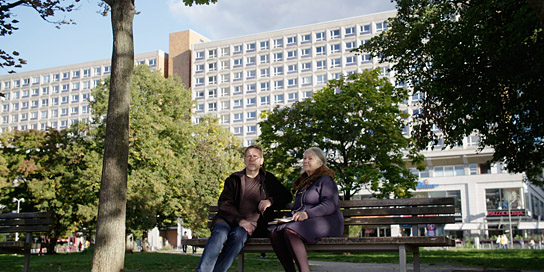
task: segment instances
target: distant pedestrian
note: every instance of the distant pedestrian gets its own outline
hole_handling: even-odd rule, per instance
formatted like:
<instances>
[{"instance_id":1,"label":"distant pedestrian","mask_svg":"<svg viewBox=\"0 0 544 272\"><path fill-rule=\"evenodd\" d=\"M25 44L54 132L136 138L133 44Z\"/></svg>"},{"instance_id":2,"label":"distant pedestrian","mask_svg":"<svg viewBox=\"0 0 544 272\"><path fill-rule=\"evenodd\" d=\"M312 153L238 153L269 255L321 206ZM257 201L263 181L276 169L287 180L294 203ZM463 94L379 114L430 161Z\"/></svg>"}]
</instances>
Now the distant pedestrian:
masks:
<instances>
[{"instance_id":1,"label":"distant pedestrian","mask_svg":"<svg viewBox=\"0 0 544 272\"><path fill-rule=\"evenodd\" d=\"M197 250L197 247L193 245L192 248L192 253L195 254ZM193 232L192 235L191 239L192 237L192 239L196 239L198 238L195 232Z\"/></svg>"},{"instance_id":2,"label":"distant pedestrian","mask_svg":"<svg viewBox=\"0 0 544 272\"><path fill-rule=\"evenodd\" d=\"M182 237L182 240L186 240L189 239L187 232L188 231L184 231L184 233ZM187 253L187 244L182 244L182 249L183 253Z\"/></svg>"}]
</instances>

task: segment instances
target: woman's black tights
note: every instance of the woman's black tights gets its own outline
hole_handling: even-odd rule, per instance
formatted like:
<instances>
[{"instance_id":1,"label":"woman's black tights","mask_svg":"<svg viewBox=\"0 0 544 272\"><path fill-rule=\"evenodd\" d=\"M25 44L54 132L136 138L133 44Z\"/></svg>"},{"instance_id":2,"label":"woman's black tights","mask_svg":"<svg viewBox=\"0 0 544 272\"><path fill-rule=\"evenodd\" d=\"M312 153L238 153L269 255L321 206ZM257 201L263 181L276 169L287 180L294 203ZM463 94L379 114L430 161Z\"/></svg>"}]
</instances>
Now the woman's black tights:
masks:
<instances>
[{"instance_id":1,"label":"woman's black tights","mask_svg":"<svg viewBox=\"0 0 544 272\"><path fill-rule=\"evenodd\" d=\"M295 267L292 260L294 260L300 272L309 272L309 265L307 257L307 253L306 248L302 239L296 234L288 229L283 230L279 231L273 230L275 231L270 232L270 238L272 246L279 260L286 272L296 272Z\"/></svg>"}]
</instances>

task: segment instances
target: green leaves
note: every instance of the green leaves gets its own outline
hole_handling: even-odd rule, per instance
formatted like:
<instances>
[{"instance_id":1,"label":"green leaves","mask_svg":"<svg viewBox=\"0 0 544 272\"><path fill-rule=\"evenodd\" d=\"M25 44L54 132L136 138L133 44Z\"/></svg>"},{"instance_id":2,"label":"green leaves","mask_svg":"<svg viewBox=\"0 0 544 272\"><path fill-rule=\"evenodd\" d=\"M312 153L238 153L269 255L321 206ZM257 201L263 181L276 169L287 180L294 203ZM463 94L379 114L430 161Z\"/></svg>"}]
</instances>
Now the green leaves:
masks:
<instances>
[{"instance_id":1,"label":"green leaves","mask_svg":"<svg viewBox=\"0 0 544 272\"><path fill-rule=\"evenodd\" d=\"M477 132L481 136L480 148L493 147L495 151L493 161L506 163L508 170L515 172L526 172L533 183L542 184L541 174L544 167L544 129L542 125L543 112L541 91L544 85L544 37L542 30L542 21L537 18L537 11L525 0L490 1L397 0L398 15L389 21L389 30L375 37L359 49L360 52L368 52L375 56L381 55L381 62L391 62L397 79L411 85L413 93L422 93L422 114L417 117L414 128L419 147L424 149L442 138L447 146L461 145L465 137ZM433 125L438 127L442 133L437 133Z\"/></svg>"},{"instance_id":2,"label":"green leaves","mask_svg":"<svg viewBox=\"0 0 544 272\"><path fill-rule=\"evenodd\" d=\"M415 188L415 177L406 169L403 159L403 150L407 149L417 154L411 140L403 136L401 130L405 125L406 115L400 111L398 105L407 98L407 91L393 87L387 79L379 78L377 70L351 75L346 78L331 81L328 86L314 94L313 98L298 102L287 108L275 108L260 125L261 133L259 140L265 148L265 162L268 169L292 182L300 173L300 161L306 149L312 146L322 147L329 157L329 165L337 174L336 181L340 186L345 198L349 199L353 193L367 187L378 197L389 197L391 193L396 197L404 197L409 195L409 189ZM414 155L414 160L420 156Z\"/></svg>"}]
</instances>

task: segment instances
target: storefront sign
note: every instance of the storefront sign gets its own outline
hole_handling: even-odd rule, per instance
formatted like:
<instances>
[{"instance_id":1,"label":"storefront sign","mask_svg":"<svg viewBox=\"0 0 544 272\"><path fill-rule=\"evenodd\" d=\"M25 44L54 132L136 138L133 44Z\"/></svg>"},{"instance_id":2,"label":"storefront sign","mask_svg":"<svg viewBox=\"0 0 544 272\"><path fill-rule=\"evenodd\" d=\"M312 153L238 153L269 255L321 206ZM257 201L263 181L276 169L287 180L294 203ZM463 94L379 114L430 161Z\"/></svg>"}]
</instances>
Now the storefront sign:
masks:
<instances>
[{"instance_id":1,"label":"storefront sign","mask_svg":"<svg viewBox=\"0 0 544 272\"><path fill-rule=\"evenodd\" d=\"M489 217L493 217L508 216L508 210L488 210L487 212L487 216ZM517 209L513 210L510 210L510 216L524 216L526 215L525 210Z\"/></svg>"},{"instance_id":2,"label":"storefront sign","mask_svg":"<svg viewBox=\"0 0 544 272\"><path fill-rule=\"evenodd\" d=\"M439 186L439 184L429 184L427 179L423 181L418 181L416 187L416 189L427 189L434 188Z\"/></svg>"}]
</instances>

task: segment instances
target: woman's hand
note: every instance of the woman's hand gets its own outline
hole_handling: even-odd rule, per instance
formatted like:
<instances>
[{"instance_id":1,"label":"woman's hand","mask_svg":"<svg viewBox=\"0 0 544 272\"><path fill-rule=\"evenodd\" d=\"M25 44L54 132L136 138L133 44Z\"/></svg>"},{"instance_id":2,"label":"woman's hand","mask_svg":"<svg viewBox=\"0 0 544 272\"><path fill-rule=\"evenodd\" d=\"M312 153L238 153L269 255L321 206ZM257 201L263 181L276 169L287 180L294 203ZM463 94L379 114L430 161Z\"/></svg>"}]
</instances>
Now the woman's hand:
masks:
<instances>
[{"instance_id":1,"label":"woman's hand","mask_svg":"<svg viewBox=\"0 0 544 272\"><path fill-rule=\"evenodd\" d=\"M296 212L293 216L293 221L303 221L307 219L308 219L308 215L307 212L303 211L298 211L300 212Z\"/></svg>"}]
</instances>

